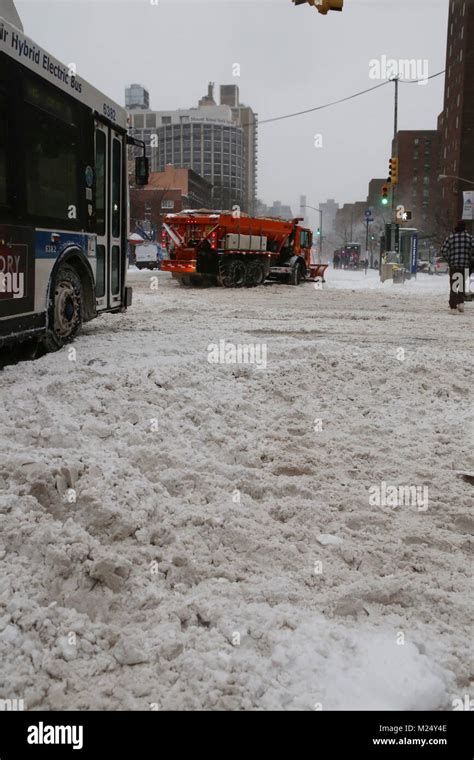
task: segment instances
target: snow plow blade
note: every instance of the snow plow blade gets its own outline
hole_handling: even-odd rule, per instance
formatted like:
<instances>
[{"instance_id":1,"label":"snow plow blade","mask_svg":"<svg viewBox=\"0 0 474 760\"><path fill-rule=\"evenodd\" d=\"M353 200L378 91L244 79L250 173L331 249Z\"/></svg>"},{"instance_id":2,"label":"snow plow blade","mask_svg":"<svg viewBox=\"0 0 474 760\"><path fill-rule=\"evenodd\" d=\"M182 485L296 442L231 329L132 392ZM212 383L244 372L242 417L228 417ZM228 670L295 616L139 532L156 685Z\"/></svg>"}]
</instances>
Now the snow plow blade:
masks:
<instances>
[{"instance_id":1,"label":"snow plow blade","mask_svg":"<svg viewBox=\"0 0 474 760\"><path fill-rule=\"evenodd\" d=\"M309 275L306 279L306 281L315 282L325 282L325 273L328 267L328 264L311 264L309 270Z\"/></svg>"}]
</instances>

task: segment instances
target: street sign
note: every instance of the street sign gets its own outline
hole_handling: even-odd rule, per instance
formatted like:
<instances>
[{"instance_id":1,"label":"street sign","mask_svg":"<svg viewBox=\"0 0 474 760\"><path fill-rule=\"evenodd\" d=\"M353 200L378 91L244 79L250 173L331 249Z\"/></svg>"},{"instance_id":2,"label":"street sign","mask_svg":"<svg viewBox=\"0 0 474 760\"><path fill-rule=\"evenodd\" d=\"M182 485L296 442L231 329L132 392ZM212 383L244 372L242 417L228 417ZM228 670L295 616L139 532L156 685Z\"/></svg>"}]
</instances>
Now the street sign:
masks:
<instances>
[{"instance_id":1,"label":"street sign","mask_svg":"<svg viewBox=\"0 0 474 760\"><path fill-rule=\"evenodd\" d=\"M473 211L474 203L474 191L463 191L463 209L462 220L474 220L474 209Z\"/></svg>"},{"instance_id":2,"label":"street sign","mask_svg":"<svg viewBox=\"0 0 474 760\"><path fill-rule=\"evenodd\" d=\"M365 217L367 218L372 217L372 211L369 209L368 208L365 212Z\"/></svg>"}]
</instances>

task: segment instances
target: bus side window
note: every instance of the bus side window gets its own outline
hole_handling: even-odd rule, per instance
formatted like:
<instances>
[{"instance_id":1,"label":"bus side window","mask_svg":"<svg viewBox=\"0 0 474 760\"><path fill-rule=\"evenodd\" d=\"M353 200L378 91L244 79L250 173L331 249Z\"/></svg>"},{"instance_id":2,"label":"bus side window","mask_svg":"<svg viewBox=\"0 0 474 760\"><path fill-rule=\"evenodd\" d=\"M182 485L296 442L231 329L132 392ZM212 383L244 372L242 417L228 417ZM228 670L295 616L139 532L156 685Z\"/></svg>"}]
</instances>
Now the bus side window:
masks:
<instances>
[{"instance_id":1,"label":"bus side window","mask_svg":"<svg viewBox=\"0 0 474 760\"><path fill-rule=\"evenodd\" d=\"M0 205L7 205L7 109L6 96L1 88L2 86L0 81Z\"/></svg>"},{"instance_id":2,"label":"bus side window","mask_svg":"<svg viewBox=\"0 0 474 760\"><path fill-rule=\"evenodd\" d=\"M78 169L79 163L79 136L76 129L63 126L47 114L30 105L25 110L24 140L25 152L27 209L31 215L59 221L71 220L80 225L79 216Z\"/></svg>"}]
</instances>

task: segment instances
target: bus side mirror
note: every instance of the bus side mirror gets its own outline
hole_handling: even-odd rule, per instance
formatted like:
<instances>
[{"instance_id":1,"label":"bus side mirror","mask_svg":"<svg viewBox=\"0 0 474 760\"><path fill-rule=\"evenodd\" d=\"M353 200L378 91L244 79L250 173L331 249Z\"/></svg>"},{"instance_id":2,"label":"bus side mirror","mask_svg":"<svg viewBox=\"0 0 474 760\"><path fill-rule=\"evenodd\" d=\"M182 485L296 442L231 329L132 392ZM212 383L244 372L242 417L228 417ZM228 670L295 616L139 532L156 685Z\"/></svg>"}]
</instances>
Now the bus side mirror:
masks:
<instances>
[{"instance_id":1,"label":"bus side mirror","mask_svg":"<svg viewBox=\"0 0 474 760\"><path fill-rule=\"evenodd\" d=\"M144 186L148 184L149 178L149 161L148 157L144 156L138 156L135 160L135 184L138 186Z\"/></svg>"}]
</instances>

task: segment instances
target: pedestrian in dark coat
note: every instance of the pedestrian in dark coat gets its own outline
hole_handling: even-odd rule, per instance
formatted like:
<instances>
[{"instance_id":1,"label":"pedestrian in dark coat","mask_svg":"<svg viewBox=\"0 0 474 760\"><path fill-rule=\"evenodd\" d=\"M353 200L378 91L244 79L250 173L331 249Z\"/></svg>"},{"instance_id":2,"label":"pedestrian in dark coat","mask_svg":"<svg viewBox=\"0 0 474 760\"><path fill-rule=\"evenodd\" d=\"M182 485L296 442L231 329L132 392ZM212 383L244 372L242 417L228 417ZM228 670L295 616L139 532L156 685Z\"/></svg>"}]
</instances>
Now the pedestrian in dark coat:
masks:
<instances>
[{"instance_id":1,"label":"pedestrian in dark coat","mask_svg":"<svg viewBox=\"0 0 474 760\"><path fill-rule=\"evenodd\" d=\"M449 306L452 313L464 312L464 298L466 282L469 282L469 275L470 269L474 255L474 239L466 230L466 225L464 221L459 221L456 226L454 232L447 237L442 247L441 252L442 257L446 260L449 266L450 289L449 298Z\"/></svg>"}]
</instances>

